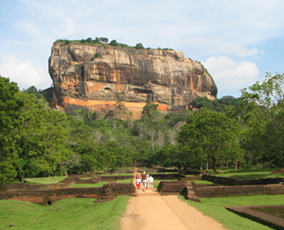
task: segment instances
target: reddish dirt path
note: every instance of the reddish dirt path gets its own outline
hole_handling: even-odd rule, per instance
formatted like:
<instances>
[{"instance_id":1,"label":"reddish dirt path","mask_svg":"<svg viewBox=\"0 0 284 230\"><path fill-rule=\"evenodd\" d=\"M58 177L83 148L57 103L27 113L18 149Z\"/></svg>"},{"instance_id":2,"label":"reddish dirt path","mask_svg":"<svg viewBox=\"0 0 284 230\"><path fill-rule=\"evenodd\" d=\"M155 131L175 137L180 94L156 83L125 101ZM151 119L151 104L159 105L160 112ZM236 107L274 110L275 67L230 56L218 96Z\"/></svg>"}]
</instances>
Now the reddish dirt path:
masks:
<instances>
[{"instance_id":1,"label":"reddish dirt path","mask_svg":"<svg viewBox=\"0 0 284 230\"><path fill-rule=\"evenodd\" d=\"M210 218L204 215L200 212L186 203L178 199L178 197L173 195L171 196L162 196L154 189L152 190L147 190L144 192L140 191L136 191L137 196L130 199L127 208L126 212L121 220L121 230L144 230L148 229L163 230L170 230L174 229L181 230L225 230L221 224ZM134 174L136 175L136 171Z\"/></svg>"}]
</instances>

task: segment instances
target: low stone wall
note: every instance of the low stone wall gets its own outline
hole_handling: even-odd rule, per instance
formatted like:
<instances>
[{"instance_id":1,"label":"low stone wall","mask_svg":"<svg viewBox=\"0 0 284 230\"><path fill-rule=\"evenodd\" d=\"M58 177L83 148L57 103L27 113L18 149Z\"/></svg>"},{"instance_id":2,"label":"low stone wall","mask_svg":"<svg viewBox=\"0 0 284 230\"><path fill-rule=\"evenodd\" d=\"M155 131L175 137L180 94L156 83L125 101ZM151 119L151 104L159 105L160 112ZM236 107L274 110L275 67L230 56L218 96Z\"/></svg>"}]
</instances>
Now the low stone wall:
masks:
<instances>
[{"instance_id":1,"label":"low stone wall","mask_svg":"<svg viewBox=\"0 0 284 230\"><path fill-rule=\"evenodd\" d=\"M284 205L281 205L277 206L253 206L229 207L224 207L228 210L238 214L244 217L251 219L260 223L279 230L284 230L284 219L274 216L264 213L260 211L255 210L254 208L263 207L271 207L269 208L278 207L282 207L284 210Z\"/></svg>"},{"instance_id":2,"label":"low stone wall","mask_svg":"<svg viewBox=\"0 0 284 230\"><path fill-rule=\"evenodd\" d=\"M214 184L225 185L261 185L274 184L278 184L282 182L284 182L284 177L282 178L263 178L257 179L245 180L237 178L227 177L218 176L210 175L202 175L202 180L205 180L213 182Z\"/></svg>"},{"instance_id":3,"label":"low stone wall","mask_svg":"<svg viewBox=\"0 0 284 230\"><path fill-rule=\"evenodd\" d=\"M53 184L33 184L17 183L13 183L11 184L5 185L5 190L3 191L27 191L25 190L32 191L44 190L53 189L57 189L66 187L66 185L61 183Z\"/></svg>"},{"instance_id":4,"label":"low stone wall","mask_svg":"<svg viewBox=\"0 0 284 230\"><path fill-rule=\"evenodd\" d=\"M8 199L26 200L25 196L26 197L30 197L31 200L33 196L34 196L36 200L39 200L39 197L41 197L43 201L44 197L57 197L61 196L76 197L86 197L90 196L92 197L97 196L99 195L102 188L98 187L99 188L68 188L60 189L40 190L20 191L12 191L0 192L0 199ZM24 197L24 199L21 199L21 197Z\"/></svg>"},{"instance_id":5,"label":"low stone wall","mask_svg":"<svg viewBox=\"0 0 284 230\"><path fill-rule=\"evenodd\" d=\"M179 180L185 178L185 176L180 174L169 174L165 173L167 174L149 174L152 175L154 179L162 180L171 179L177 179Z\"/></svg>"},{"instance_id":6,"label":"low stone wall","mask_svg":"<svg viewBox=\"0 0 284 230\"><path fill-rule=\"evenodd\" d=\"M0 191L34 191L45 190L54 189L65 188L73 184L92 184L101 182L105 181L109 181L124 180L129 179L130 184L133 177L132 175L126 176L101 176L88 179L84 180L79 178L86 177L88 177L88 175L73 175L66 178L59 183L53 184L32 184L20 183L16 183L1 185L0 187Z\"/></svg>"},{"instance_id":7,"label":"low stone wall","mask_svg":"<svg viewBox=\"0 0 284 230\"><path fill-rule=\"evenodd\" d=\"M136 190L135 186L133 184L123 183L110 183L105 185L104 185L101 190L98 199L94 202L103 202L111 200L115 198L115 196L120 195L134 195Z\"/></svg>"},{"instance_id":8,"label":"low stone wall","mask_svg":"<svg viewBox=\"0 0 284 230\"><path fill-rule=\"evenodd\" d=\"M157 190L159 191L161 195L181 194L186 185L190 185L191 182L183 181L179 180L181 181L161 181L158 186Z\"/></svg>"},{"instance_id":9,"label":"low stone wall","mask_svg":"<svg viewBox=\"0 0 284 230\"><path fill-rule=\"evenodd\" d=\"M182 195L186 198L185 199L200 203L201 202L198 197L199 196L196 196L194 188L195 187L195 183L191 182L188 182L182 191L181 194Z\"/></svg>"},{"instance_id":10,"label":"low stone wall","mask_svg":"<svg viewBox=\"0 0 284 230\"><path fill-rule=\"evenodd\" d=\"M202 176L201 175L198 175L194 176L185 176L185 178L183 179L188 180L201 180Z\"/></svg>"},{"instance_id":11,"label":"low stone wall","mask_svg":"<svg viewBox=\"0 0 284 230\"><path fill-rule=\"evenodd\" d=\"M209 186L195 187L195 194L199 197L222 197L237 196L258 195L273 195L284 194L284 185L278 184L279 185L273 184L269 185L255 185L233 186Z\"/></svg>"},{"instance_id":12,"label":"low stone wall","mask_svg":"<svg viewBox=\"0 0 284 230\"><path fill-rule=\"evenodd\" d=\"M101 201L106 201L110 199L104 197L109 195L113 198L118 195L135 195L135 188L133 184L123 183L113 183L102 186L104 187L86 188L66 188L43 190L32 190L4 191L0 192L0 199L10 199L28 201L34 202L34 203L47 205L48 204L52 204L57 201L63 199L73 197L97 198ZM105 188L110 188L108 190Z\"/></svg>"},{"instance_id":13,"label":"low stone wall","mask_svg":"<svg viewBox=\"0 0 284 230\"><path fill-rule=\"evenodd\" d=\"M59 200L71 197L83 197L96 198L100 201L110 200L107 197L111 196L113 198L118 195L135 195L135 188L132 182L133 175L121 176L114 175L112 176L99 176L91 174L83 174L81 175L70 175L59 183L55 184L35 184L17 183L1 185L0 188L0 199L10 199L28 201L39 204L51 204ZM67 187L73 184L92 184L104 181L126 180L129 179L129 183L112 183L102 186L104 187L82 188L69 188ZM112 172L116 173L130 173L134 171L124 170L114 171ZM80 178L84 177L92 177L86 180Z\"/></svg>"},{"instance_id":14,"label":"low stone wall","mask_svg":"<svg viewBox=\"0 0 284 230\"><path fill-rule=\"evenodd\" d=\"M132 173L135 171L128 169L117 169L115 170L106 170L105 169L104 174L110 174L115 173L117 174L122 173L120 174L125 173Z\"/></svg>"},{"instance_id":15,"label":"low stone wall","mask_svg":"<svg viewBox=\"0 0 284 230\"><path fill-rule=\"evenodd\" d=\"M180 175L181 174L188 175L194 175L207 174L208 172L201 171L197 170L192 170L188 169L186 170L179 170Z\"/></svg>"}]
</instances>

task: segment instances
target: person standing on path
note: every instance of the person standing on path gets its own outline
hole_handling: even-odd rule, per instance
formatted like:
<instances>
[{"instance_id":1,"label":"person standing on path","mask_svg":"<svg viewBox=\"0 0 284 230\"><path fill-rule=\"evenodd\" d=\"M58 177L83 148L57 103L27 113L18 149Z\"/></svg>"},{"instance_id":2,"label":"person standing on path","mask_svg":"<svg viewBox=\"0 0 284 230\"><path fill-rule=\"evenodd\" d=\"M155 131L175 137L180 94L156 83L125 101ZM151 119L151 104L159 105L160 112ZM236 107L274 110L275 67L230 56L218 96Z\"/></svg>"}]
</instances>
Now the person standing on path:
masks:
<instances>
[{"instance_id":1,"label":"person standing on path","mask_svg":"<svg viewBox=\"0 0 284 230\"><path fill-rule=\"evenodd\" d=\"M140 189L141 181L142 180L138 177L136 180L137 189Z\"/></svg>"},{"instance_id":2,"label":"person standing on path","mask_svg":"<svg viewBox=\"0 0 284 230\"><path fill-rule=\"evenodd\" d=\"M151 174L148 180L149 182L149 188L153 188L154 178L152 176Z\"/></svg>"},{"instance_id":3,"label":"person standing on path","mask_svg":"<svg viewBox=\"0 0 284 230\"><path fill-rule=\"evenodd\" d=\"M145 170L142 175L141 173L142 180L143 186L142 192L143 190L144 192L146 187L147 189L147 176Z\"/></svg>"},{"instance_id":4,"label":"person standing on path","mask_svg":"<svg viewBox=\"0 0 284 230\"><path fill-rule=\"evenodd\" d=\"M149 174L147 174L147 182L146 186L148 186L145 188L149 188Z\"/></svg>"}]
</instances>

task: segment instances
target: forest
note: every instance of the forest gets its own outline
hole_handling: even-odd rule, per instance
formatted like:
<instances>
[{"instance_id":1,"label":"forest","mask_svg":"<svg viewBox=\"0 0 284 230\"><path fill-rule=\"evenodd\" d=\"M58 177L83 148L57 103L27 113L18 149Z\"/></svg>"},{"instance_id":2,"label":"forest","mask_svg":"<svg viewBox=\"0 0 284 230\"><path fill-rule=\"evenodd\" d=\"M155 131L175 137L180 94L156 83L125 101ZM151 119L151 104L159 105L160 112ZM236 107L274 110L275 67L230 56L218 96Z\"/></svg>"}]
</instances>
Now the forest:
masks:
<instances>
[{"instance_id":1,"label":"forest","mask_svg":"<svg viewBox=\"0 0 284 230\"><path fill-rule=\"evenodd\" d=\"M121 115L106 117L97 112L87 112L83 110L78 110L73 114L65 114L55 110L49 106L51 97L44 91L38 90L33 86L25 90L20 91L17 84L4 77L0 77L0 184L13 182L17 180L22 181L26 178L56 175L78 174L98 170L130 167L134 165L145 166L159 165L168 167L215 170L225 168L247 169L253 167L263 168L268 167L284 167L284 105L283 98L284 74L278 74L272 75L267 73L264 79L247 88L241 90L242 94L240 98L227 96L211 101L206 98L199 97L191 102L192 110L186 110L179 112L170 112L166 115L157 110L157 105L149 103L144 107L141 118L137 120L123 119ZM118 102L119 111L124 111L122 102Z\"/></svg>"}]
</instances>

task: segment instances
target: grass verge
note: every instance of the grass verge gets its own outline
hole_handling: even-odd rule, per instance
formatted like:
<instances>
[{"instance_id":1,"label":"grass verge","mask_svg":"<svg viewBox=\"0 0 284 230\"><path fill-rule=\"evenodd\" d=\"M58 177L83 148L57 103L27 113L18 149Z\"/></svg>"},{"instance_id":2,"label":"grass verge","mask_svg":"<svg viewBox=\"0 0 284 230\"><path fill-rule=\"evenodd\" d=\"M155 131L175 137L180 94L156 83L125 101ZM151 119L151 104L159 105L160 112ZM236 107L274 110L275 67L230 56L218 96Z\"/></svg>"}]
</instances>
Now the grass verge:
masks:
<instances>
[{"instance_id":1,"label":"grass verge","mask_svg":"<svg viewBox=\"0 0 284 230\"><path fill-rule=\"evenodd\" d=\"M36 184L53 184L58 183L66 178L65 176L60 176L56 177L56 176L54 177L47 177L31 178L25 178L25 181L29 183Z\"/></svg>"},{"instance_id":2,"label":"grass verge","mask_svg":"<svg viewBox=\"0 0 284 230\"><path fill-rule=\"evenodd\" d=\"M284 173L277 173L273 174L272 172L276 169L258 169L256 170L227 170L221 173L219 172L210 172L210 174L220 176L229 177L233 177L243 179L256 179L263 178L280 177L284 177Z\"/></svg>"},{"instance_id":3,"label":"grass verge","mask_svg":"<svg viewBox=\"0 0 284 230\"><path fill-rule=\"evenodd\" d=\"M39 230L37 229L46 230L89 230L93 229L116 230L120 229L120 220L121 216L125 211L130 196L118 196L112 201L101 203L94 203L95 199L87 198L71 198L62 200L57 202L51 206L42 206L27 202L7 200L0 200L0 230L11 229L10 224L13 223L16 225L12 229L31 230Z\"/></svg>"},{"instance_id":4,"label":"grass verge","mask_svg":"<svg viewBox=\"0 0 284 230\"><path fill-rule=\"evenodd\" d=\"M123 179L125 180L120 179L122 180L110 181L105 181L96 183L88 184L73 184L68 187L72 188L76 188L91 187L101 187L106 184L111 183L131 183L131 179Z\"/></svg>"},{"instance_id":5,"label":"grass verge","mask_svg":"<svg viewBox=\"0 0 284 230\"><path fill-rule=\"evenodd\" d=\"M209 185L214 184L212 182L203 180L192 180L194 183L199 184L205 184Z\"/></svg>"},{"instance_id":6,"label":"grass verge","mask_svg":"<svg viewBox=\"0 0 284 230\"><path fill-rule=\"evenodd\" d=\"M206 215L211 217L223 225L226 229L235 230L264 230L273 229L268 227L251 220L244 218L225 209L224 207L229 206L242 206L265 205L280 205L284 204L284 195L260 195L258 196L249 196L235 197L213 198L200 198L201 202L202 203L198 203L186 200L181 196L179 197L184 200L197 209Z\"/></svg>"}]
</instances>

